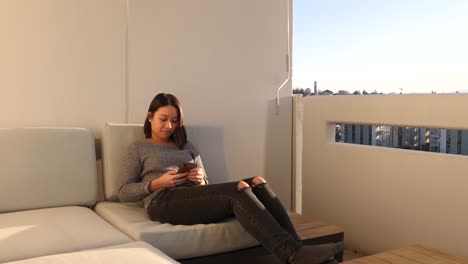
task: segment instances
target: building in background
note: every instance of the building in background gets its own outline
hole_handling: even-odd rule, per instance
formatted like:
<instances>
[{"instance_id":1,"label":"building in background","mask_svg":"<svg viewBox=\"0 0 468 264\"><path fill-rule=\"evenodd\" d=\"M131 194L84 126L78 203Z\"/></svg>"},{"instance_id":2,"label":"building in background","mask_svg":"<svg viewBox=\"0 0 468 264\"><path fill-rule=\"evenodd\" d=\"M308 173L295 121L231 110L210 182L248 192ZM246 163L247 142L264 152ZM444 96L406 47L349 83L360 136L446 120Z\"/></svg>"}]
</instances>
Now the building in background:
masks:
<instances>
[{"instance_id":1,"label":"building in background","mask_svg":"<svg viewBox=\"0 0 468 264\"><path fill-rule=\"evenodd\" d=\"M433 129L409 127L387 126L364 125L346 124L337 124L335 128L335 142L377 146L381 147L398 148L410 150L414 150L454 154L468 155L468 131L443 129Z\"/></svg>"}]
</instances>

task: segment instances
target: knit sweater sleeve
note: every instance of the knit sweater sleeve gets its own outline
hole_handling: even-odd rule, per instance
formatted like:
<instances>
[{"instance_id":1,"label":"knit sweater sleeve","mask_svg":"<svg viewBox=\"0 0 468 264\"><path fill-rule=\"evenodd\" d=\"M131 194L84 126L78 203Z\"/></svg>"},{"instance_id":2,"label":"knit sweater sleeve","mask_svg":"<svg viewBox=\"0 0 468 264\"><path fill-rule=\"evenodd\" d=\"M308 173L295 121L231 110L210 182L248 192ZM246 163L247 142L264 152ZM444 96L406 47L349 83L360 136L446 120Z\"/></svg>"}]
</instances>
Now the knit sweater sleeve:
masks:
<instances>
[{"instance_id":1,"label":"knit sweater sleeve","mask_svg":"<svg viewBox=\"0 0 468 264\"><path fill-rule=\"evenodd\" d=\"M199 152L197 148L191 142L187 142L186 146L185 148L190 151L193 158L196 164L205 172L205 176L204 179L207 185L208 184L209 184L208 178L206 174L206 170L205 169Z\"/></svg>"},{"instance_id":2,"label":"knit sweater sleeve","mask_svg":"<svg viewBox=\"0 0 468 264\"><path fill-rule=\"evenodd\" d=\"M132 143L129 148L123 159L120 176L120 181L119 200L122 202L130 202L142 200L144 198L150 193L148 188L150 182L142 182L142 178L141 174L142 170L142 165L141 158L135 143Z\"/></svg>"}]
</instances>

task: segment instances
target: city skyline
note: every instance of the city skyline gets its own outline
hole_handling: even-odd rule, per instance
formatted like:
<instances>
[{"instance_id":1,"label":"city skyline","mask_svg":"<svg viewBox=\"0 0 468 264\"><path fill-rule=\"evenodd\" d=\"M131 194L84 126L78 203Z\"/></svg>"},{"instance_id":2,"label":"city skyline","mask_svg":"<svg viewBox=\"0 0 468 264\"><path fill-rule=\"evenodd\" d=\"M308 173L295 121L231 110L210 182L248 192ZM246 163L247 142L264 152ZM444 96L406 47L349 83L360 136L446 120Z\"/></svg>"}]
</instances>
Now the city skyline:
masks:
<instances>
[{"instance_id":1,"label":"city skyline","mask_svg":"<svg viewBox=\"0 0 468 264\"><path fill-rule=\"evenodd\" d=\"M358 90L377 91L385 93L428 93L432 91L439 93L468 92L468 49L468 38L466 32L468 25L468 1L458 0L436 1L437 0L389 1L378 0L374 1L357 0L353 1L339 0L320 1L312 0L294 0L293 58L293 88L313 88L314 81L318 81L318 90L347 90L351 92Z\"/></svg>"}]
</instances>

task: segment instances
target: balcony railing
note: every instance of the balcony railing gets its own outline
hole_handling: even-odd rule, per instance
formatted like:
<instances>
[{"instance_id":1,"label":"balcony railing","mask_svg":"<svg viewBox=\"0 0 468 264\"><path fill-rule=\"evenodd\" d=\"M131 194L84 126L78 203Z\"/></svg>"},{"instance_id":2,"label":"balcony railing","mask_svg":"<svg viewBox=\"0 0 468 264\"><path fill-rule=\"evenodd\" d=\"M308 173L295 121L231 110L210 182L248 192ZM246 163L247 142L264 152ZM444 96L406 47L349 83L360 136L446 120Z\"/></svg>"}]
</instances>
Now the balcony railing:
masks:
<instances>
[{"instance_id":1,"label":"balcony railing","mask_svg":"<svg viewBox=\"0 0 468 264\"><path fill-rule=\"evenodd\" d=\"M366 253L374 253L409 244L419 243L462 255L467 255L468 235L468 211L466 205L468 198L468 156L441 154L440 133L445 133L445 139L450 138L449 144L445 144L445 153L452 153L455 148L463 154L466 143L463 138L468 128L468 94L446 95L347 96L320 96L295 99L296 153L303 152L294 159L303 165L295 168L298 172L295 186L302 195L302 210L304 214L314 215L344 228L347 245ZM433 146L437 153L394 148L405 145L402 139L411 137L395 131L406 127L419 129L419 137L425 127L438 131L438 149ZM426 146L426 140L435 142L436 135L426 130L423 141L407 143L415 148L417 144ZM367 125L390 126L392 132L379 131L375 128L375 139ZM344 127L344 135L337 134L337 124L354 125L354 135L351 127ZM379 147L379 140L382 145L388 144L390 148ZM455 135L453 131L457 131L456 148L454 141ZM351 128L351 137L345 130Z\"/></svg>"}]
</instances>

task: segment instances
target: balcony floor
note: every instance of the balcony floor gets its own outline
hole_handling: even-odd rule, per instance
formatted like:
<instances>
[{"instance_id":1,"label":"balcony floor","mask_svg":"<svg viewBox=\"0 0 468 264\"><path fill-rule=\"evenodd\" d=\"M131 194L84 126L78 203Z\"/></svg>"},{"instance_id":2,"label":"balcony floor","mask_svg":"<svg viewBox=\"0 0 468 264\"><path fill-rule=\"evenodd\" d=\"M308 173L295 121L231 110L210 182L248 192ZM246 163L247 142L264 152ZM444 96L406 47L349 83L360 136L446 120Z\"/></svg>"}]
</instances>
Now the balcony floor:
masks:
<instances>
[{"instance_id":1,"label":"balcony floor","mask_svg":"<svg viewBox=\"0 0 468 264\"><path fill-rule=\"evenodd\" d=\"M359 253L349 249L346 249L344 250L343 261L347 261L352 260L358 258L364 257L365 255Z\"/></svg>"}]
</instances>

